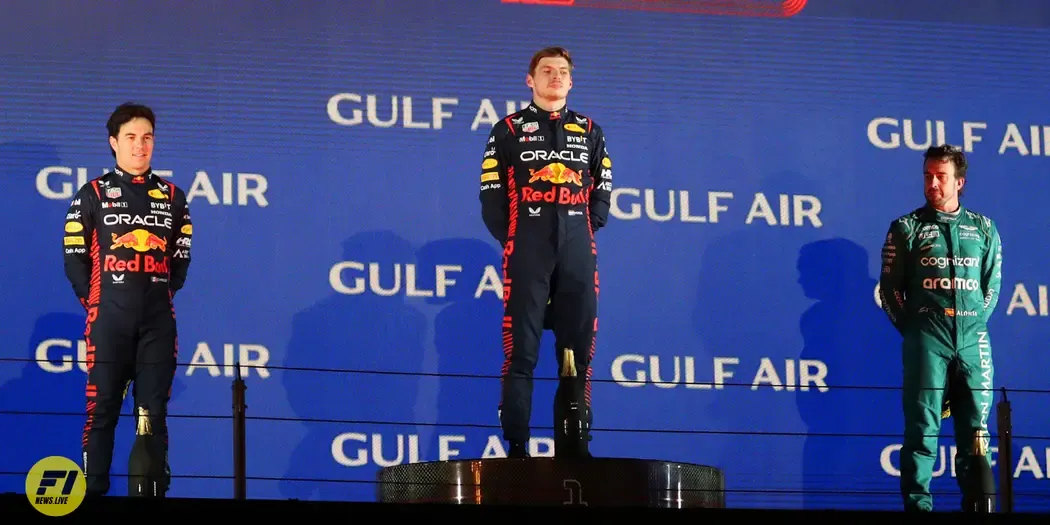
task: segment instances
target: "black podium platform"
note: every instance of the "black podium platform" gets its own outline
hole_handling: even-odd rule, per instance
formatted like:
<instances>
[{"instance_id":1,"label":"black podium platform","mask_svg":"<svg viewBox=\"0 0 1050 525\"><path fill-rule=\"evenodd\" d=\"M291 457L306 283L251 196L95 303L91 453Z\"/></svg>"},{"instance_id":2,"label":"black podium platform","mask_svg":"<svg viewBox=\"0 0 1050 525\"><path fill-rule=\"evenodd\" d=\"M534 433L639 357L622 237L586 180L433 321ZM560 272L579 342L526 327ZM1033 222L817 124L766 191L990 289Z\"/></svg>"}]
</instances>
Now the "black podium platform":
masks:
<instances>
[{"instance_id":1,"label":"black podium platform","mask_svg":"<svg viewBox=\"0 0 1050 525\"><path fill-rule=\"evenodd\" d=\"M722 471L714 467L684 463L636 459L600 458L573 460L538 457L519 459L496 458L490 459L428 462L398 465L381 469L377 475L377 501L381 503L446 503L476 505L506 504L511 505L540 505L623 506L669 508L723 508L725 504L725 481Z\"/></svg>"}]
</instances>

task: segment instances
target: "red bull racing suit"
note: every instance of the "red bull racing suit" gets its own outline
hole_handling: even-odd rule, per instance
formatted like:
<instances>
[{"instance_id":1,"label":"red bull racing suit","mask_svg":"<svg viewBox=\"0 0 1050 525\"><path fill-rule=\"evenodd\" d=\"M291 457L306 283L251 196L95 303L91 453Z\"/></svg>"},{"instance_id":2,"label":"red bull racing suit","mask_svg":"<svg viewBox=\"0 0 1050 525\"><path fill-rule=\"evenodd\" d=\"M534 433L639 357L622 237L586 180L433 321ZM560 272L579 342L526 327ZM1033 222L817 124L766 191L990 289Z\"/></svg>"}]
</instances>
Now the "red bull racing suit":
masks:
<instances>
[{"instance_id":1,"label":"red bull racing suit","mask_svg":"<svg viewBox=\"0 0 1050 525\"><path fill-rule=\"evenodd\" d=\"M554 402L555 454L586 456L592 414L590 408L590 363L595 350L598 287L597 252L594 234L607 223L612 185L612 162L607 152L603 130L592 119L568 109L548 112L532 104L495 124L489 136L480 171L480 197L482 220L493 237L503 246L504 300L502 391L499 408L503 436L511 445L511 456L520 455L529 439L533 380L548 301L553 315L550 325L555 335L560 380Z\"/></svg>"},{"instance_id":2,"label":"red bull racing suit","mask_svg":"<svg viewBox=\"0 0 1050 525\"><path fill-rule=\"evenodd\" d=\"M192 225L184 191L150 171L140 176L117 169L80 187L66 213L63 244L65 273L88 316L85 332L88 374L86 392L87 419L83 431L82 445L88 495L100 495L108 492L115 429L124 396L133 381L137 442L143 441L153 464L163 466L163 486L147 488L150 493L166 490L168 473L166 411L176 366L177 334L173 298L185 281L190 260Z\"/></svg>"},{"instance_id":3,"label":"red bull racing suit","mask_svg":"<svg viewBox=\"0 0 1050 525\"><path fill-rule=\"evenodd\" d=\"M903 387L904 439L900 453L901 489L906 510L932 510L930 487L941 423L942 406L949 370L955 368L951 383L951 407L957 451L954 467L960 487L966 495L975 484L976 471L989 466L987 454L988 422L993 402L993 367L992 346L987 323L999 300L1002 260L1001 242L996 223L987 217L961 207L956 213L946 213L924 206L896 219L891 223L882 251L883 264L879 290L880 301L890 320L903 336Z\"/></svg>"}]
</instances>

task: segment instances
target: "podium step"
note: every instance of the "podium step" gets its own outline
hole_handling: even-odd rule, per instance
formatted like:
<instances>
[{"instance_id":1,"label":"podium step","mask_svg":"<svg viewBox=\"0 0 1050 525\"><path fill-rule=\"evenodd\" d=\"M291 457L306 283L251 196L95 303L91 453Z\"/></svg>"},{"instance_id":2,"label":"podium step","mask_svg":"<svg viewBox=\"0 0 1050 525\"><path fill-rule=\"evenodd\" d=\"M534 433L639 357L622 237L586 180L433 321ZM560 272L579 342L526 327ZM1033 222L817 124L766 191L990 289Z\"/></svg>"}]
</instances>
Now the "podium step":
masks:
<instances>
[{"instance_id":1,"label":"podium step","mask_svg":"<svg viewBox=\"0 0 1050 525\"><path fill-rule=\"evenodd\" d=\"M383 503L446 503L472 505L536 505L633 506L668 508L725 508L725 480L722 470L709 466L665 461L619 458L596 458L575 460L539 457L519 459L500 458L412 463L383 468L377 474L377 501Z\"/></svg>"}]
</instances>

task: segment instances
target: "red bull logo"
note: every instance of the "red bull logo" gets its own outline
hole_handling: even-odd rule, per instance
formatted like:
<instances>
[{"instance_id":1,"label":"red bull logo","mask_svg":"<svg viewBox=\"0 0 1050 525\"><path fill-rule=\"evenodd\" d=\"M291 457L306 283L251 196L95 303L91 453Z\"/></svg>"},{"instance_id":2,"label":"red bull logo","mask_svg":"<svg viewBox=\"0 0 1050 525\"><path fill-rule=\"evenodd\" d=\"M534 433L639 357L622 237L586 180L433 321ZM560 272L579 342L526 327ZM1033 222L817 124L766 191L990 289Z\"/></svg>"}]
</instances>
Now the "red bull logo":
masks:
<instances>
[{"instance_id":1,"label":"red bull logo","mask_svg":"<svg viewBox=\"0 0 1050 525\"><path fill-rule=\"evenodd\" d=\"M119 258L115 255L110 254L104 258L103 267L103 271L110 272L125 272L134 273L141 272L167 274L169 270L168 256L164 256L158 259L148 254L135 254L131 259L123 259Z\"/></svg>"},{"instance_id":2,"label":"red bull logo","mask_svg":"<svg viewBox=\"0 0 1050 525\"><path fill-rule=\"evenodd\" d=\"M112 240L111 249L124 248L130 248L140 252L145 252L156 249L162 251L166 251L166 240L154 234L142 229L137 229L122 235L112 234Z\"/></svg>"},{"instance_id":3,"label":"red bull logo","mask_svg":"<svg viewBox=\"0 0 1050 525\"><path fill-rule=\"evenodd\" d=\"M555 184L563 184L572 183L578 186L582 186L582 178L580 174L561 163L551 163L538 170L534 170L530 169L530 177L529 181L530 184L538 180L546 181Z\"/></svg>"},{"instance_id":4,"label":"red bull logo","mask_svg":"<svg viewBox=\"0 0 1050 525\"><path fill-rule=\"evenodd\" d=\"M522 187L522 201L526 203L535 203L544 202L570 206L584 204L588 202L588 193L582 190L574 192L568 187L564 187L552 188L546 191L540 191L527 187Z\"/></svg>"}]
</instances>

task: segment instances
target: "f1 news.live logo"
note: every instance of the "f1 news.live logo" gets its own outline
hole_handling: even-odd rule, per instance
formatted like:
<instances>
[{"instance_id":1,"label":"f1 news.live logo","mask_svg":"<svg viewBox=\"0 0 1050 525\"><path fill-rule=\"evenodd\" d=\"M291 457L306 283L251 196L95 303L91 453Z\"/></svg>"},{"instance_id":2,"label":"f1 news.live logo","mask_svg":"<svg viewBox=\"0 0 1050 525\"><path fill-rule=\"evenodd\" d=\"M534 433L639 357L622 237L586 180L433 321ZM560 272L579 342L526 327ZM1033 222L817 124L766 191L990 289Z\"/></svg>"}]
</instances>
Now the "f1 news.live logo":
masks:
<instances>
[{"instance_id":1,"label":"f1 news.live logo","mask_svg":"<svg viewBox=\"0 0 1050 525\"><path fill-rule=\"evenodd\" d=\"M46 515L56 517L70 514L83 502L86 490L86 482L84 474L79 465L67 458L59 456L51 456L40 460L28 472L25 483L26 495L34 509Z\"/></svg>"}]
</instances>

